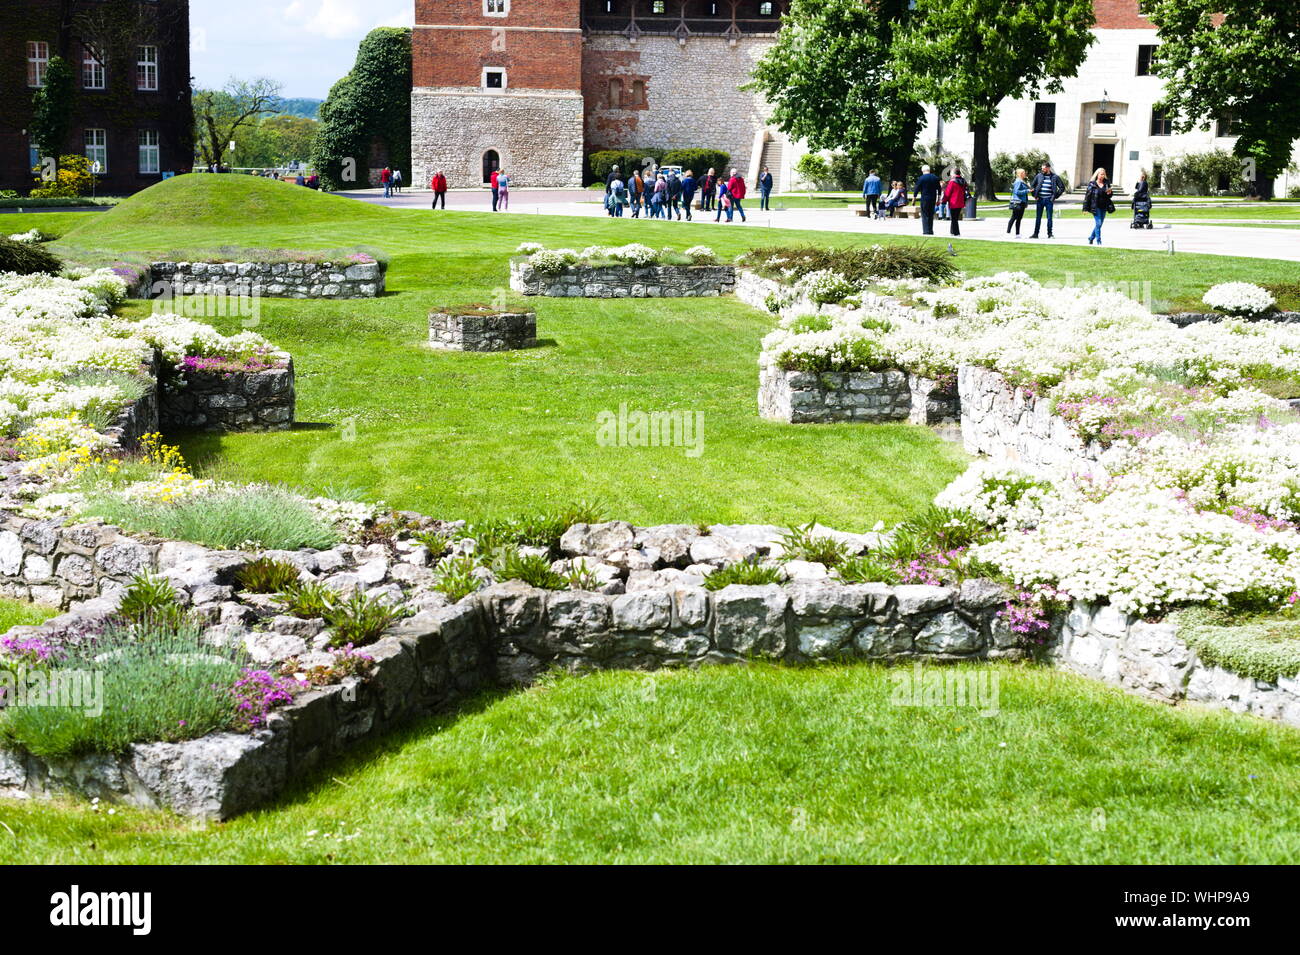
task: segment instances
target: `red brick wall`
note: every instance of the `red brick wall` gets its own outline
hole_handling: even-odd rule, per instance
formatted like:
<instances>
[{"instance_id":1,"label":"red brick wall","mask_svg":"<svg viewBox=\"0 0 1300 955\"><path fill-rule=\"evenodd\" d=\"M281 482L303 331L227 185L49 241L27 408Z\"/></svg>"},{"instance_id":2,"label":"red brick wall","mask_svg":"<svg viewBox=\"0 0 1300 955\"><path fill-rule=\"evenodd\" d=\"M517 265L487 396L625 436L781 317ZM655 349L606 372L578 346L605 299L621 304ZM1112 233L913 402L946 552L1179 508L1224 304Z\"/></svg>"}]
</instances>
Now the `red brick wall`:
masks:
<instances>
[{"instance_id":1,"label":"red brick wall","mask_svg":"<svg viewBox=\"0 0 1300 955\"><path fill-rule=\"evenodd\" d=\"M506 17L484 17L482 0L416 0L416 27L413 37L413 85L418 86L480 86L482 68L495 65L506 68L508 87L517 88L579 91L581 84L582 41L580 31L579 0L519 0ZM430 26L465 27L467 29L426 29Z\"/></svg>"},{"instance_id":2,"label":"red brick wall","mask_svg":"<svg viewBox=\"0 0 1300 955\"><path fill-rule=\"evenodd\" d=\"M1097 27L1104 29L1153 29L1154 25L1140 15L1138 0L1093 0Z\"/></svg>"}]
</instances>

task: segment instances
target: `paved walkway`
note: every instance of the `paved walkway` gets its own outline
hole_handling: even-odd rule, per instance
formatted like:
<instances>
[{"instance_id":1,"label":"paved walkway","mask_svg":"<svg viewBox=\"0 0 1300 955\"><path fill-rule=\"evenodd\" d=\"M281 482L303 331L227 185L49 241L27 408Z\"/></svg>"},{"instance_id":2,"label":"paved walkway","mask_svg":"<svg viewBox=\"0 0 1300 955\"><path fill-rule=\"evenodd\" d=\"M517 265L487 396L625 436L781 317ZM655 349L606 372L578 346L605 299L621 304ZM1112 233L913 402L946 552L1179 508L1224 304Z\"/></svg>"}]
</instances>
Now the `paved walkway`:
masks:
<instances>
[{"instance_id":1,"label":"paved walkway","mask_svg":"<svg viewBox=\"0 0 1300 955\"><path fill-rule=\"evenodd\" d=\"M1300 238L1292 238L1285 229L1222 225L1196 222L1161 222L1157 204L1153 230L1129 228L1131 216L1127 204L1118 204L1117 212L1108 219L1103 231L1104 245L1119 248L1166 252L1172 243L1175 252L1197 253L1300 261ZM696 211L696 220L689 224L700 229L723 228L782 228L864 234L920 236L919 219L873 220L856 216L852 209L793 209L759 212L757 197L746 200L748 223L715 223L711 214L705 219ZM1092 217L1083 215L1077 206L1067 208L1067 214L1055 230L1055 239L1031 240L1033 209L1027 210L1021 238L1006 235L1006 203L984 204L980 220L961 222L961 237L1002 242L1085 245L1092 228ZM567 189L520 189L511 192L509 215L537 214L587 216L605 216L598 192ZM397 208L429 208L432 196L428 190L409 190L385 200L380 190L357 190L339 195ZM485 190L454 190L447 194L448 211L491 211L490 194ZM935 234L948 235L948 222L936 221ZM629 242L635 237L636 220L629 220Z\"/></svg>"}]
</instances>

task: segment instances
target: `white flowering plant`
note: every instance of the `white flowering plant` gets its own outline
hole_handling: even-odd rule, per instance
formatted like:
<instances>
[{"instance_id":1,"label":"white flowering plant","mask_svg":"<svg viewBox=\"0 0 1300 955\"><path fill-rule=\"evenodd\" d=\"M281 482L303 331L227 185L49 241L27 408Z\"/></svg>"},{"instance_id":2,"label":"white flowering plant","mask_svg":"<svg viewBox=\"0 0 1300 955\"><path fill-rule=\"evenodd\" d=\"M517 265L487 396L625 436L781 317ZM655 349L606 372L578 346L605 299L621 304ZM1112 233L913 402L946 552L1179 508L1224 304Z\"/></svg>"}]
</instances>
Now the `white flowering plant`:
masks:
<instances>
[{"instance_id":1,"label":"white flowering plant","mask_svg":"<svg viewBox=\"0 0 1300 955\"><path fill-rule=\"evenodd\" d=\"M1208 289L1202 298L1203 303L1216 310L1234 316L1250 316L1264 313L1272 309L1276 303L1274 296L1264 288L1249 282L1227 282L1217 284Z\"/></svg>"}]
</instances>

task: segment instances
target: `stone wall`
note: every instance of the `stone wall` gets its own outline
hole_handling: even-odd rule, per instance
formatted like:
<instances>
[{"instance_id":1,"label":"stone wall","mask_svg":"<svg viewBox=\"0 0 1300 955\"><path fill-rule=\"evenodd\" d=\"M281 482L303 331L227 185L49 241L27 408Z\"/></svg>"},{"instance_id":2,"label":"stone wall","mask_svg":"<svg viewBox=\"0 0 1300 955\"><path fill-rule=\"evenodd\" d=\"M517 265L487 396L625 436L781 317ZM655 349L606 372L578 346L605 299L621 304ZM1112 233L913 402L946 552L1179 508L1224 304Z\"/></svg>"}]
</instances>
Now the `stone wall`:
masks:
<instances>
[{"instance_id":1,"label":"stone wall","mask_svg":"<svg viewBox=\"0 0 1300 955\"><path fill-rule=\"evenodd\" d=\"M150 267L152 289L156 292L161 282L173 296L200 294L222 294L232 296L268 296L272 297L346 299L376 297L385 292L385 267L379 263L340 262L241 263L155 262Z\"/></svg>"},{"instance_id":2,"label":"stone wall","mask_svg":"<svg viewBox=\"0 0 1300 955\"><path fill-rule=\"evenodd\" d=\"M622 34L591 34L583 47L583 91L586 101L586 139L590 150L616 148L707 148L728 151L732 166L749 181L756 135L765 129L770 112L759 92L741 89L759 58L775 42L772 37L739 36L734 43L724 36L692 36L681 45L674 36L638 36L634 42ZM622 91L616 103L611 102L610 81L618 79ZM636 100L633 84L640 82L644 91L643 100ZM773 171L781 179L783 170Z\"/></svg>"},{"instance_id":3,"label":"stone wall","mask_svg":"<svg viewBox=\"0 0 1300 955\"><path fill-rule=\"evenodd\" d=\"M296 395L293 363L287 353L279 353L284 366L253 372L186 371L179 376L165 378L159 423L166 428L198 429L212 432L290 430L294 422Z\"/></svg>"},{"instance_id":4,"label":"stone wall","mask_svg":"<svg viewBox=\"0 0 1300 955\"><path fill-rule=\"evenodd\" d=\"M1065 668L1140 694L1171 702L1189 701L1300 726L1300 673L1274 683L1245 677L1201 661L1194 650L1179 638L1175 624L1146 622L1139 618L1124 615L1111 606L1076 602L1067 616L1057 641L1050 649L1049 658Z\"/></svg>"},{"instance_id":5,"label":"stone wall","mask_svg":"<svg viewBox=\"0 0 1300 955\"><path fill-rule=\"evenodd\" d=\"M143 435L159 431L160 413L160 404L155 372L151 371L147 387L143 395L138 399L126 402L117 418L103 433L108 437L114 439L121 448L128 451L137 448Z\"/></svg>"},{"instance_id":6,"label":"stone wall","mask_svg":"<svg viewBox=\"0 0 1300 955\"><path fill-rule=\"evenodd\" d=\"M1219 322L1228 317L1220 313L1173 313L1162 316L1177 326L1184 327L1203 322ZM1300 312L1290 311L1277 311L1247 318L1247 321L1262 321L1281 323L1300 323Z\"/></svg>"},{"instance_id":7,"label":"stone wall","mask_svg":"<svg viewBox=\"0 0 1300 955\"><path fill-rule=\"evenodd\" d=\"M618 298L679 297L713 297L730 293L735 287L735 268L725 265L682 266L658 265L640 267L621 265L596 267L575 265L555 274L538 272L523 260L511 261L511 288L524 294L557 297Z\"/></svg>"},{"instance_id":8,"label":"stone wall","mask_svg":"<svg viewBox=\"0 0 1300 955\"><path fill-rule=\"evenodd\" d=\"M412 125L412 186L426 188L434 172L440 170L447 176L450 188L482 187L484 154L495 150L500 168L508 174L513 187L580 187L583 179L583 101L579 92L562 90L446 88L415 87L411 95Z\"/></svg>"},{"instance_id":9,"label":"stone wall","mask_svg":"<svg viewBox=\"0 0 1300 955\"><path fill-rule=\"evenodd\" d=\"M758 400L761 417L793 423L821 423L850 421L876 423L905 421L921 425L931 425L956 420L959 402L952 388L934 380L896 370L849 372L812 372L785 370L772 366L762 366L760 370Z\"/></svg>"},{"instance_id":10,"label":"stone wall","mask_svg":"<svg viewBox=\"0 0 1300 955\"><path fill-rule=\"evenodd\" d=\"M486 309L477 313L466 314L455 312L430 312L429 317L429 346L438 349L469 351L499 351L528 348L536 345L536 314L530 311L503 312Z\"/></svg>"},{"instance_id":11,"label":"stone wall","mask_svg":"<svg viewBox=\"0 0 1300 955\"><path fill-rule=\"evenodd\" d=\"M786 288L781 283L758 274L749 269L737 269L734 293L739 301L761 310L770 311L767 303L769 296L779 294Z\"/></svg>"},{"instance_id":12,"label":"stone wall","mask_svg":"<svg viewBox=\"0 0 1300 955\"><path fill-rule=\"evenodd\" d=\"M1018 463L1031 468L1067 466L1088 474L1097 471L1104 449L1099 442L1082 440L1070 423L1052 412L1052 403L1045 397L1031 395L1021 388L1013 388L999 372L977 366L962 366L958 372L962 440L967 452Z\"/></svg>"}]
</instances>

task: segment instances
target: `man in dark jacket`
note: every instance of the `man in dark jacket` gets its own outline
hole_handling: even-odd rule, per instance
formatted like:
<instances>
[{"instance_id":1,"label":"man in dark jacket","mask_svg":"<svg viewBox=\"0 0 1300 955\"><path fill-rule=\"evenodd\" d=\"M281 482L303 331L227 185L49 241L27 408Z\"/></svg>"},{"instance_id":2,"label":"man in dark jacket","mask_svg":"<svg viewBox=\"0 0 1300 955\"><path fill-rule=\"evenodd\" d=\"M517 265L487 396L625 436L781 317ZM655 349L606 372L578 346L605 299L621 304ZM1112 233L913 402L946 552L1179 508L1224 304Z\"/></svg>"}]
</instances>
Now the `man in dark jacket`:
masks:
<instances>
[{"instance_id":1,"label":"man in dark jacket","mask_svg":"<svg viewBox=\"0 0 1300 955\"><path fill-rule=\"evenodd\" d=\"M1038 238L1044 213L1046 211L1047 229L1047 238L1053 238L1053 210L1055 201L1064 193L1065 187L1060 177L1053 172L1050 163L1044 163L1040 171L1031 183L1030 191L1036 201L1036 210L1035 227L1031 238Z\"/></svg>"},{"instance_id":2,"label":"man in dark jacket","mask_svg":"<svg viewBox=\"0 0 1300 955\"><path fill-rule=\"evenodd\" d=\"M674 170L668 174L667 181L668 205L668 218L672 219L675 213L677 221L682 218L679 204L682 196L682 181Z\"/></svg>"},{"instance_id":3,"label":"man in dark jacket","mask_svg":"<svg viewBox=\"0 0 1300 955\"><path fill-rule=\"evenodd\" d=\"M693 175L692 170L687 169L681 180L681 198L683 207L685 211L685 217L687 221L692 221L692 203L697 187L697 182Z\"/></svg>"},{"instance_id":4,"label":"man in dark jacket","mask_svg":"<svg viewBox=\"0 0 1300 955\"><path fill-rule=\"evenodd\" d=\"M923 235L933 235L934 214L941 182L939 177L933 174L929 165L922 165L922 175L917 179L914 190L914 199L917 203L920 211Z\"/></svg>"},{"instance_id":5,"label":"man in dark jacket","mask_svg":"<svg viewBox=\"0 0 1300 955\"><path fill-rule=\"evenodd\" d=\"M717 187L717 179L714 168L710 168L700 183L701 195L701 211L713 211L716 198L714 194Z\"/></svg>"}]
</instances>

